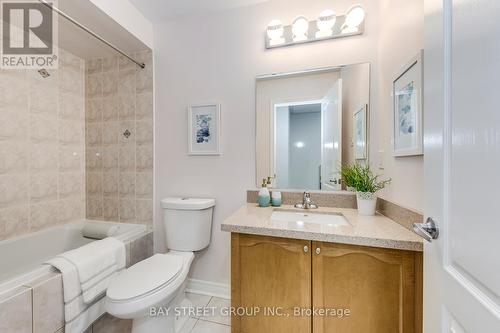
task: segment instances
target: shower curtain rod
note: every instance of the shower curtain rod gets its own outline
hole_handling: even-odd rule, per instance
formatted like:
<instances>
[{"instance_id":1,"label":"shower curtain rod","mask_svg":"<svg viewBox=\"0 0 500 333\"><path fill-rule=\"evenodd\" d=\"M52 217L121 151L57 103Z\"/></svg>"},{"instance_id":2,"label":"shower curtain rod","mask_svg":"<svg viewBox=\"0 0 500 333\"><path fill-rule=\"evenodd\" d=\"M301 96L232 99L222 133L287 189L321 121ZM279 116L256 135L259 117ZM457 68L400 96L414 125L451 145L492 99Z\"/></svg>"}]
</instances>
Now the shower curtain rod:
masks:
<instances>
[{"instance_id":1,"label":"shower curtain rod","mask_svg":"<svg viewBox=\"0 0 500 333\"><path fill-rule=\"evenodd\" d=\"M114 45L106 40L102 37L88 28L71 17L59 9L46 2L45 0L38 0L43 4L55 12L69 21L75 25L88 33L103 43L107 45L116 51L130 60L143 69L145 68L145 64L138 61L133 58L119 48Z\"/></svg>"}]
</instances>

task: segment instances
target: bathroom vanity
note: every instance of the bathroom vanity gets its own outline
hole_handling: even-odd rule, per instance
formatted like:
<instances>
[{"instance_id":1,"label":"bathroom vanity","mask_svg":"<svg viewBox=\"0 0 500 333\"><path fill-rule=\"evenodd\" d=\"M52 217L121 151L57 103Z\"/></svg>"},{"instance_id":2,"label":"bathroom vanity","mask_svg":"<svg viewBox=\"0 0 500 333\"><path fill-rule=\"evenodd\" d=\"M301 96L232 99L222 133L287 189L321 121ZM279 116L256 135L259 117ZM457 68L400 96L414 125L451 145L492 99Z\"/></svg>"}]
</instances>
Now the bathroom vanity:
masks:
<instances>
[{"instance_id":1,"label":"bathroom vanity","mask_svg":"<svg viewBox=\"0 0 500 333\"><path fill-rule=\"evenodd\" d=\"M288 205L281 208L259 208L249 202L222 223L222 230L231 232L231 294L233 307L258 308L257 313L232 317L232 333L301 332L328 333L332 332L355 333L422 332L422 242L420 238L385 216L360 216L355 209L323 208L313 211L297 210Z\"/></svg>"}]
</instances>

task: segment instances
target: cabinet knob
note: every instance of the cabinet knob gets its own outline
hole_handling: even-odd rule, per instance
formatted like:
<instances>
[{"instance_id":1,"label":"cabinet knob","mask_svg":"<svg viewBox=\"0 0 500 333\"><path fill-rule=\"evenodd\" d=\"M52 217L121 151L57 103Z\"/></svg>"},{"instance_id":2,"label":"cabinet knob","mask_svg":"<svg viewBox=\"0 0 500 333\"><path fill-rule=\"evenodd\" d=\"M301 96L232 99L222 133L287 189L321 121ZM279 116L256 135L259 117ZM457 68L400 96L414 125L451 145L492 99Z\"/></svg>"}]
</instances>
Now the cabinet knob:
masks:
<instances>
[{"instance_id":1,"label":"cabinet knob","mask_svg":"<svg viewBox=\"0 0 500 333\"><path fill-rule=\"evenodd\" d=\"M304 246L303 250L304 250L305 253L308 253L309 249L309 247L308 246Z\"/></svg>"},{"instance_id":2,"label":"cabinet knob","mask_svg":"<svg viewBox=\"0 0 500 333\"><path fill-rule=\"evenodd\" d=\"M319 248L320 247L316 248L316 253L318 256L321 252L321 249Z\"/></svg>"}]
</instances>

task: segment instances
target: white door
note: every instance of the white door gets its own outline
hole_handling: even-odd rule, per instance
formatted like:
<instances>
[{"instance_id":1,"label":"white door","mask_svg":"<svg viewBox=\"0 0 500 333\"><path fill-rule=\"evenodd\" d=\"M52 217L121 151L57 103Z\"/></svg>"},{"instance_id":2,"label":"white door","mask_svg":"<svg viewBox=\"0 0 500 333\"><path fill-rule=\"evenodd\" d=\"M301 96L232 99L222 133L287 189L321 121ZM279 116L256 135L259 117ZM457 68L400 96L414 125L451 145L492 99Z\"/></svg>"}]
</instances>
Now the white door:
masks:
<instances>
[{"instance_id":1,"label":"white door","mask_svg":"<svg viewBox=\"0 0 500 333\"><path fill-rule=\"evenodd\" d=\"M438 239L424 245L424 333L448 332L500 333L500 106L500 0L425 0L426 26L424 65L425 71L425 215L435 219L440 232Z\"/></svg>"},{"instance_id":2,"label":"white door","mask_svg":"<svg viewBox=\"0 0 500 333\"><path fill-rule=\"evenodd\" d=\"M342 130L342 80L338 79L336 83L323 98L321 107L322 113L322 151L321 174L321 189L326 190L341 190L340 177L338 172L341 164Z\"/></svg>"}]
</instances>

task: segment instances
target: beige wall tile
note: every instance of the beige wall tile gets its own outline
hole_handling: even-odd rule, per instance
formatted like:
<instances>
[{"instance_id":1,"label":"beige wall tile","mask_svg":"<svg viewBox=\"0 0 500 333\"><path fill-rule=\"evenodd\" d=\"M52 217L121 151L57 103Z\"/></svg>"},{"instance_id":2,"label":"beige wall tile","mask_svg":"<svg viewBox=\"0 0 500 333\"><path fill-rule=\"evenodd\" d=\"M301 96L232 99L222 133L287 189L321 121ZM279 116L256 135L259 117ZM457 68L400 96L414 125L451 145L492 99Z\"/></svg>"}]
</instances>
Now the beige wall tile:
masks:
<instances>
[{"instance_id":1,"label":"beige wall tile","mask_svg":"<svg viewBox=\"0 0 500 333\"><path fill-rule=\"evenodd\" d=\"M50 77L44 78L35 70L23 71L1 71L0 92L0 189L0 240L31 231L38 230L75 216L83 217L85 210L85 159L85 150L84 73L83 60L65 51L61 51L59 58L59 70L49 70ZM59 197L64 197L66 202L63 206ZM67 213L61 214L65 205Z\"/></svg>"},{"instance_id":2,"label":"beige wall tile","mask_svg":"<svg viewBox=\"0 0 500 333\"><path fill-rule=\"evenodd\" d=\"M27 284L32 287L33 307L33 333L51 333L55 332L64 326L64 306L63 293L62 278L61 274L55 273L48 278L39 279L43 281L37 281Z\"/></svg>"},{"instance_id":3,"label":"beige wall tile","mask_svg":"<svg viewBox=\"0 0 500 333\"><path fill-rule=\"evenodd\" d=\"M118 90L118 72L110 71L108 72L103 73L103 97L113 96L117 94Z\"/></svg>"},{"instance_id":4,"label":"beige wall tile","mask_svg":"<svg viewBox=\"0 0 500 333\"><path fill-rule=\"evenodd\" d=\"M102 150L102 168L104 172L107 172L118 171L118 166L119 148L116 146L111 146L107 147L103 147Z\"/></svg>"},{"instance_id":5,"label":"beige wall tile","mask_svg":"<svg viewBox=\"0 0 500 333\"><path fill-rule=\"evenodd\" d=\"M152 171L153 169L153 149L151 145L148 145L144 146L139 146L137 147L136 158L137 171L139 172Z\"/></svg>"},{"instance_id":6,"label":"beige wall tile","mask_svg":"<svg viewBox=\"0 0 500 333\"><path fill-rule=\"evenodd\" d=\"M97 73L102 71L102 59L98 58L94 58L96 59L90 59L86 61L86 66L85 64L87 74L92 74Z\"/></svg>"},{"instance_id":7,"label":"beige wall tile","mask_svg":"<svg viewBox=\"0 0 500 333\"><path fill-rule=\"evenodd\" d=\"M84 209L85 205L85 199L77 198L73 199L63 199L59 200L58 219L58 223L66 223L76 221L85 218L85 213Z\"/></svg>"},{"instance_id":8,"label":"beige wall tile","mask_svg":"<svg viewBox=\"0 0 500 333\"><path fill-rule=\"evenodd\" d=\"M29 114L27 111L27 103L25 108L17 108L13 105L6 107L0 105L0 140L25 140L29 129Z\"/></svg>"},{"instance_id":9,"label":"beige wall tile","mask_svg":"<svg viewBox=\"0 0 500 333\"><path fill-rule=\"evenodd\" d=\"M98 73L94 74L91 74L86 76L86 88L85 90L87 97L92 98L98 97L102 97L102 73Z\"/></svg>"},{"instance_id":10,"label":"beige wall tile","mask_svg":"<svg viewBox=\"0 0 500 333\"><path fill-rule=\"evenodd\" d=\"M13 175L0 175L0 187L3 191L0 191L0 208L4 208L8 206L25 204L28 203L29 197L29 186L30 182L28 174L15 174Z\"/></svg>"},{"instance_id":11,"label":"beige wall tile","mask_svg":"<svg viewBox=\"0 0 500 333\"><path fill-rule=\"evenodd\" d=\"M83 98L82 94L77 94L69 92L60 92L58 97L59 107L59 118L62 119L77 121L81 124L81 122L85 114Z\"/></svg>"},{"instance_id":12,"label":"beige wall tile","mask_svg":"<svg viewBox=\"0 0 500 333\"><path fill-rule=\"evenodd\" d=\"M89 147L96 147L101 145L102 141L102 130L103 132L102 126L102 122L97 122L93 123L90 123L86 124L86 146Z\"/></svg>"},{"instance_id":13,"label":"beige wall tile","mask_svg":"<svg viewBox=\"0 0 500 333\"><path fill-rule=\"evenodd\" d=\"M139 198L147 199L151 199L153 195L153 173L151 172L138 172L136 175L136 197Z\"/></svg>"},{"instance_id":14,"label":"beige wall tile","mask_svg":"<svg viewBox=\"0 0 500 333\"><path fill-rule=\"evenodd\" d=\"M119 70L122 70L135 69L136 64L135 64L125 57L121 55L119 55L119 60L118 58L119 64Z\"/></svg>"},{"instance_id":15,"label":"beige wall tile","mask_svg":"<svg viewBox=\"0 0 500 333\"><path fill-rule=\"evenodd\" d=\"M12 237L28 232L30 228L30 208L29 204L23 204L25 205L13 206L5 208L0 208L0 239L4 239Z\"/></svg>"},{"instance_id":16,"label":"beige wall tile","mask_svg":"<svg viewBox=\"0 0 500 333\"><path fill-rule=\"evenodd\" d=\"M6 295L0 296L0 332L19 333L32 333L32 300L31 291L29 288L21 287Z\"/></svg>"},{"instance_id":17,"label":"beige wall tile","mask_svg":"<svg viewBox=\"0 0 500 333\"><path fill-rule=\"evenodd\" d=\"M40 202L44 202L57 199L58 182L58 176L57 172L45 173L39 173L31 175L30 199L32 203Z\"/></svg>"},{"instance_id":18,"label":"beige wall tile","mask_svg":"<svg viewBox=\"0 0 500 333\"><path fill-rule=\"evenodd\" d=\"M102 162L101 149L96 147L89 148L89 146L86 151L86 167L88 171L94 171L92 172L102 171Z\"/></svg>"},{"instance_id":19,"label":"beige wall tile","mask_svg":"<svg viewBox=\"0 0 500 333\"><path fill-rule=\"evenodd\" d=\"M153 92L153 74L152 67L146 67L146 68L138 70L136 76L136 89L137 93Z\"/></svg>"},{"instance_id":20,"label":"beige wall tile","mask_svg":"<svg viewBox=\"0 0 500 333\"><path fill-rule=\"evenodd\" d=\"M144 120L142 121L137 121L136 124L136 144L139 145L152 144L153 140L153 121L151 120Z\"/></svg>"},{"instance_id":21,"label":"beige wall tile","mask_svg":"<svg viewBox=\"0 0 500 333\"><path fill-rule=\"evenodd\" d=\"M118 70L118 56L113 56L115 57L107 57L102 59L102 66L103 72L115 71L116 73Z\"/></svg>"},{"instance_id":22,"label":"beige wall tile","mask_svg":"<svg viewBox=\"0 0 500 333\"><path fill-rule=\"evenodd\" d=\"M129 93L122 93L120 92L118 96L118 115L120 120L127 120L134 119L135 117L135 97L133 94Z\"/></svg>"},{"instance_id":23,"label":"beige wall tile","mask_svg":"<svg viewBox=\"0 0 500 333\"><path fill-rule=\"evenodd\" d=\"M153 118L153 97L152 93L142 93L136 95L136 119L139 120L152 120Z\"/></svg>"},{"instance_id":24,"label":"beige wall tile","mask_svg":"<svg viewBox=\"0 0 500 333\"><path fill-rule=\"evenodd\" d=\"M30 137L31 141L35 143L40 142L56 142L58 138L58 123L56 115L44 114L33 114L33 112L30 116Z\"/></svg>"},{"instance_id":25,"label":"beige wall tile","mask_svg":"<svg viewBox=\"0 0 500 333\"><path fill-rule=\"evenodd\" d=\"M103 128L102 133L102 145L105 146L110 146L117 145L119 140L119 136L121 135L120 130L120 125L118 121L107 121L103 123L102 128Z\"/></svg>"},{"instance_id":26,"label":"beige wall tile","mask_svg":"<svg viewBox=\"0 0 500 333\"><path fill-rule=\"evenodd\" d=\"M122 172L134 172L136 167L135 159L135 155L136 151L135 146L131 145L129 146L121 146L119 149L119 170Z\"/></svg>"},{"instance_id":27,"label":"beige wall tile","mask_svg":"<svg viewBox=\"0 0 500 333\"><path fill-rule=\"evenodd\" d=\"M153 255L153 233L151 232L146 235L137 239L132 241L130 245L130 264L132 265L149 257Z\"/></svg>"},{"instance_id":28,"label":"beige wall tile","mask_svg":"<svg viewBox=\"0 0 500 333\"><path fill-rule=\"evenodd\" d=\"M80 198L82 193L84 189L83 178L81 172L69 172L65 173L59 173L58 184L58 193L60 198Z\"/></svg>"},{"instance_id":29,"label":"beige wall tile","mask_svg":"<svg viewBox=\"0 0 500 333\"><path fill-rule=\"evenodd\" d=\"M103 190L103 173L101 172L87 172L86 175L86 188L87 194L92 195L101 195Z\"/></svg>"},{"instance_id":30,"label":"beige wall tile","mask_svg":"<svg viewBox=\"0 0 500 333\"><path fill-rule=\"evenodd\" d=\"M13 173L27 173L29 164L29 145L25 142L0 141L0 174Z\"/></svg>"},{"instance_id":31,"label":"beige wall tile","mask_svg":"<svg viewBox=\"0 0 500 333\"><path fill-rule=\"evenodd\" d=\"M97 215L107 220L115 220L129 222L137 222L139 217L144 221L140 223L149 223L152 215L152 205L149 201L152 197L152 182L153 102L152 93L147 91L146 87L153 84L145 82L138 83L139 76L145 80L149 75L139 74L137 66L125 59L116 57L102 59L91 64L90 75L87 75L87 87L96 86L102 87L100 93L94 88L95 95L87 96L87 106L95 100L102 100L102 119L94 115L95 111L89 107L86 118L87 130L87 159L86 166L88 172L102 174L102 189L94 188L87 189L87 193L92 202L87 204L87 214ZM89 138L89 133L101 124L102 134L100 142ZM151 63L151 52L137 55L144 58L144 62ZM146 92L136 96L136 87L142 87ZM99 160L88 153L100 153ZM141 110L136 114L136 99ZM131 133L127 139L123 134L127 130ZM138 159L136 156L139 149L143 149ZM144 175L137 174L137 170L145 171ZM98 62L102 67L102 73L98 68ZM136 127L136 117L140 121ZM147 200L138 202L138 198ZM140 161L140 169L136 166Z\"/></svg>"},{"instance_id":32,"label":"beige wall tile","mask_svg":"<svg viewBox=\"0 0 500 333\"><path fill-rule=\"evenodd\" d=\"M58 164L58 156L59 152L57 144L35 143L30 145L30 168L32 172L40 172L44 171L57 170Z\"/></svg>"},{"instance_id":33,"label":"beige wall tile","mask_svg":"<svg viewBox=\"0 0 500 333\"><path fill-rule=\"evenodd\" d=\"M153 204L151 199L137 199L136 202L136 218L138 222L141 222L147 224L152 224L153 218Z\"/></svg>"},{"instance_id":34,"label":"beige wall tile","mask_svg":"<svg viewBox=\"0 0 500 333\"><path fill-rule=\"evenodd\" d=\"M96 98L92 98L92 99L87 98L86 100L85 107L86 107L85 112L85 119L86 123L98 122L102 121L103 111L103 100L100 96Z\"/></svg>"},{"instance_id":35,"label":"beige wall tile","mask_svg":"<svg viewBox=\"0 0 500 333\"><path fill-rule=\"evenodd\" d=\"M116 221L119 219L119 200L117 196L104 196L103 199L103 217L105 220Z\"/></svg>"},{"instance_id":36,"label":"beige wall tile","mask_svg":"<svg viewBox=\"0 0 500 333\"><path fill-rule=\"evenodd\" d=\"M96 196L87 194L86 199L86 214L87 218L99 218L103 216L103 203L102 196L100 195Z\"/></svg>"},{"instance_id":37,"label":"beige wall tile","mask_svg":"<svg viewBox=\"0 0 500 333\"><path fill-rule=\"evenodd\" d=\"M135 202L135 198L120 198L119 203L119 220L122 222L132 222L136 220Z\"/></svg>"},{"instance_id":38,"label":"beige wall tile","mask_svg":"<svg viewBox=\"0 0 500 333\"><path fill-rule=\"evenodd\" d=\"M103 98L103 120L106 121L114 121L118 120L118 96L116 95L113 95Z\"/></svg>"},{"instance_id":39,"label":"beige wall tile","mask_svg":"<svg viewBox=\"0 0 500 333\"><path fill-rule=\"evenodd\" d=\"M84 86L82 80L82 73L72 68L67 67L65 68L59 68L59 85L60 89L71 92L78 93L82 93Z\"/></svg>"},{"instance_id":40,"label":"beige wall tile","mask_svg":"<svg viewBox=\"0 0 500 333\"><path fill-rule=\"evenodd\" d=\"M119 181L119 176L118 172L104 172L102 176L103 182L103 194L106 196L118 196Z\"/></svg>"},{"instance_id":41,"label":"beige wall tile","mask_svg":"<svg viewBox=\"0 0 500 333\"><path fill-rule=\"evenodd\" d=\"M84 164L84 156L83 143L76 145L59 145L59 172L78 172L83 174Z\"/></svg>"},{"instance_id":42,"label":"beige wall tile","mask_svg":"<svg viewBox=\"0 0 500 333\"><path fill-rule=\"evenodd\" d=\"M129 173L120 173L119 176L119 194L120 198L129 197L135 197L135 179L136 175L134 171Z\"/></svg>"},{"instance_id":43,"label":"beige wall tile","mask_svg":"<svg viewBox=\"0 0 500 333\"><path fill-rule=\"evenodd\" d=\"M50 226L54 225L58 223L58 213L59 205L57 201L52 201L31 205L30 210L30 231L37 231Z\"/></svg>"}]
</instances>

